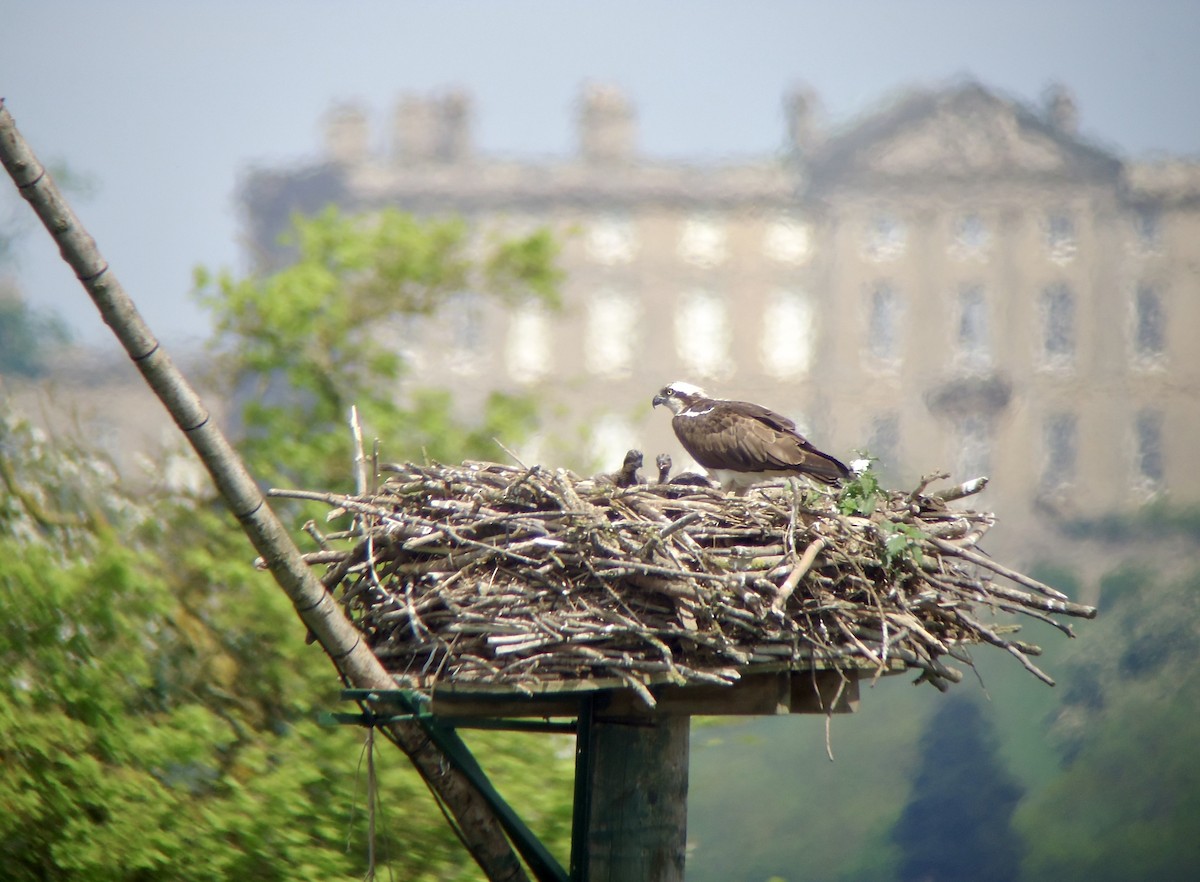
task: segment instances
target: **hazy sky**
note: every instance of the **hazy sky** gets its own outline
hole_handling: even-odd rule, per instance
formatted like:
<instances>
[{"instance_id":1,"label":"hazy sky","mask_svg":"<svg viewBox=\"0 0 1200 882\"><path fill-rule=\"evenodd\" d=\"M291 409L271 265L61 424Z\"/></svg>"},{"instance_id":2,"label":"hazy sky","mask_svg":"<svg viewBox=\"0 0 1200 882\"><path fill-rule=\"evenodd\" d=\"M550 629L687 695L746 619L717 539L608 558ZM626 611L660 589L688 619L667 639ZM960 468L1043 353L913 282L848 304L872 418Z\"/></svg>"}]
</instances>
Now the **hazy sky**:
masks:
<instances>
[{"instance_id":1,"label":"hazy sky","mask_svg":"<svg viewBox=\"0 0 1200 882\"><path fill-rule=\"evenodd\" d=\"M816 89L834 123L868 110L902 85L932 85L964 74L1032 103L1049 81L1062 81L1077 95L1083 135L1128 156L1200 153L1200 3L1186 0L967 3L956 0L873 2L656 2L652 0L481 2L329 2L262 0L192 3L77 0L0 0L0 90L19 127L43 161L64 162L97 184L92 197L76 200L76 210L157 333L168 343L200 338L208 328L189 294L193 266L241 268L237 190L246 167L310 162L320 152L320 119L335 101L358 100L367 107L380 142L399 92L463 86L474 96L475 142L482 151L512 154L566 154L574 149L574 100L585 79L616 83L630 94L638 110L641 149L648 154L707 158L772 152L782 143L781 97L788 85L805 82ZM107 332L43 230L26 232L14 271L30 302L62 313L85 342L102 342ZM4 180L0 222L28 212Z\"/></svg>"}]
</instances>

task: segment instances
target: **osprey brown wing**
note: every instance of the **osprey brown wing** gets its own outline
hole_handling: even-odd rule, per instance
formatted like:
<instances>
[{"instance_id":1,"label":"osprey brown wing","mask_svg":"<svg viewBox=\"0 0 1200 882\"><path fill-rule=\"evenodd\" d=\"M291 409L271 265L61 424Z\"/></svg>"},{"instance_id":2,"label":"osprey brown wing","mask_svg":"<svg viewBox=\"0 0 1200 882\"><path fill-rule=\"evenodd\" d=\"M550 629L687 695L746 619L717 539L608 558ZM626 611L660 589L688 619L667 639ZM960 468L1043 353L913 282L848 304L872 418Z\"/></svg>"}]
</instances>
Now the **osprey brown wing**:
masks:
<instances>
[{"instance_id":1,"label":"osprey brown wing","mask_svg":"<svg viewBox=\"0 0 1200 882\"><path fill-rule=\"evenodd\" d=\"M798 435L794 421L763 406L750 402L729 400L723 403L729 410L760 421L781 432L793 433Z\"/></svg>"},{"instance_id":2,"label":"osprey brown wing","mask_svg":"<svg viewBox=\"0 0 1200 882\"><path fill-rule=\"evenodd\" d=\"M849 475L848 469L838 460L818 450L796 432L792 421L760 406L742 402L719 402L703 415L676 417L678 437L695 460L707 469L724 469L749 472L782 470L802 472L824 482L835 483Z\"/></svg>"}]
</instances>

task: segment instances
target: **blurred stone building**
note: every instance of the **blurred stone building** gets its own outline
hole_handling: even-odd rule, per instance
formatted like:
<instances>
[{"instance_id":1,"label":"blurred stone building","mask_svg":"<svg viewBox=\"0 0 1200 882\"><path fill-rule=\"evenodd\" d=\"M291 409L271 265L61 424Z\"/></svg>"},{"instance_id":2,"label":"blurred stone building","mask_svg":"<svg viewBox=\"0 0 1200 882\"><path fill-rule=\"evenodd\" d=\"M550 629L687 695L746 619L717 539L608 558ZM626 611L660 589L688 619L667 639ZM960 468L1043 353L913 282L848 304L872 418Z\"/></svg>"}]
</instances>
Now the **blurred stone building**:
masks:
<instances>
[{"instance_id":1,"label":"blurred stone building","mask_svg":"<svg viewBox=\"0 0 1200 882\"><path fill-rule=\"evenodd\" d=\"M825 128L815 96L800 90L786 97L781 151L754 161L686 163L640 155L634 109L619 90L591 85L578 102L578 155L564 158L517 160L481 155L472 148L470 99L460 92L401 99L388 132L373 131L361 109L340 108L327 119L327 155L310 167L252 172L244 188L250 240L263 267L285 259L275 242L293 212L313 212L331 201L356 212L392 205L423 215L463 215L481 230L524 232L546 224L564 241L565 310L552 315L532 306L504 312L465 291L443 322L396 339L432 381L459 389L467 406L485 388L533 389L563 409L555 435L567 446L542 450L547 463L615 467L627 447L671 452L686 465L663 412L650 413L650 396L667 381L686 378L721 396L753 399L795 417L817 445L848 460L858 448L880 457L888 479L903 486L934 470L993 477L986 502L1035 544L1045 521L1123 511L1167 492L1177 501L1200 502L1200 477L1189 458L1200 442L1200 350L1191 339L1200 327L1200 165L1177 161L1131 163L1079 136L1076 106L1063 88L1051 88L1036 109L968 81L937 90L907 92L843 128ZM592 463L569 446L590 437Z\"/></svg>"}]
</instances>

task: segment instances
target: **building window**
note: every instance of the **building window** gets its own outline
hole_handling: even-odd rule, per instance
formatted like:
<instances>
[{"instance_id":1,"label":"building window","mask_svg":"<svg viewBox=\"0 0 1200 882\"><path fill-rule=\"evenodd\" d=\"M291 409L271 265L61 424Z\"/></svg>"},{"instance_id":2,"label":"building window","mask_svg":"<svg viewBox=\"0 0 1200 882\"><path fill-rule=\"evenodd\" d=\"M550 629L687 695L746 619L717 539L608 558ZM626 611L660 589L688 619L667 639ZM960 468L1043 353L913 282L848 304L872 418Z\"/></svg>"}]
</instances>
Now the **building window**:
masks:
<instances>
[{"instance_id":1,"label":"building window","mask_svg":"<svg viewBox=\"0 0 1200 882\"><path fill-rule=\"evenodd\" d=\"M950 248L950 254L960 260L969 259L984 259L990 244L990 233L984 221L980 215L972 213L960 217L955 223L954 240Z\"/></svg>"},{"instance_id":2,"label":"building window","mask_svg":"<svg viewBox=\"0 0 1200 882\"><path fill-rule=\"evenodd\" d=\"M871 356L881 361L898 362L900 358L900 336L899 329L902 307L898 293L889 283L881 282L874 287L869 296L868 338L867 349Z\"/></svg>"},{"instance_id":3,"label":"building window","mask_svg":"<svg viewBox=\"0 0 1200 882\"><path fill-rule=\"evenodd\" d=\"M957 463L958 473L964 480L989 475L990 469L991 439L991 428L987 417L974 414L959 418L956 425L957 443Z\"/></svg>"},{"instance_id":4,"label":"building window","mask_svg":"<svg viewBox=\"0 0 1200 882\"><path fill-rule=\"evenodd\" d=\"M628 264L634 259L637 249L637 241L634 225L628 218L619 216L607 216L593 221L588 227L585 243L585 248L588 258L601 265L612 266Z\"/></svg>"},{"instance_id":5,"label":"building window","mask_svg":"<svg viewBox=\"0 0 1200 882\"><path fill-rule=\"evenodd\" d=\"M1049 258L1056 263L1065 264L1074 259L1077 249L1076 229L1074 220L1069 214L1060 212L1051 214L1046 219L1045 240Z\"/></svg>"},{"instance_id":6,"label":"building window","mask_svg":"<svg viewBox=\"0 0 1200 882\"><path fill-rule=\"evenodd\" d=\"M1042 342L1043 358L1048 367L1067 367L1073 362L1075 351L1075 305L1073 293L1065 283L1057 283L1047 287L1043 292L1040 307L1042 327Z\"/></svg>"},{"instance_id":7,"label":"building window","mask_svg":"<svg viewBox=\"0 0 1200 882\"><path fill-rule=\"evenodd\" d=\"M879 214L871 221L866 231L864 246L864 253L867 259L876 262L885 262L895 260L902 256L906 248L907 238L907 231L902 221L893 214Z\"/></svg>"},{"instance_id":8,"label":"building window","mask_svg":"<svg viewBox=\"0 0 1200 882\"><path fill-rule=\"evenodd\" d=\"M1140 360L1160 360L1165 352L1165 316L1161 294L1155 286L1147 284L1137 286L1134 298L1134 348L1136 357Z\"/></svg>"},{"instance_id":9,"label":"building window","mask_svg":"<svg viewBox=\"0 0 1200 882\"><path fill-rule=\"evenodd\" d=\"M795 265L805 264L810 258L812 250L811 235L808 225L790 216L782 216L769 223L765 232L763 244L764 253L770 258L779 262Z\"/></svg>"},{"instance_id":10,"label":"building window","mask_svg":"<svg viewBox=\"0 0 1200 882\"><path fill-rule=\"evenodd\" d=\"M689 219L685 222L681 231L678 247L679 256L686 262L701 268L712 268L724 262L727 257L727 235L724 225L708 217L698 216Z\"/></svg>"},{"instance_id":11,"label":"building window","mask_svg":"<svg viewBox=\"0 0 1200 882\"><path fill-rule=\"evenodd\" d=\"M899 417L894 413L883 413L875 416L871 421L867 441L866 453L877 460L876 467L881 474L891 479L895 479L899 453Z\"/></svg>"},{"instance_id":12,"label":"building window","mask_svg":"<svg viewBox=\"0 0 1200 882\"><path fill-rule=\"evenodd\" d=\"M1073 483L1076 473L1077 449L1077 420L1075 414L1065 413L1058 413L1048 416L1043 426L1043 448L1044 452L1041 482L1043 489L1051 490Z\"/></svg>"},{"instance_id":13,"label":"building window","mask_svg":"<svg viewBox=\"0 0 1200 882\"><path fill-rule=\"evenodd\" d=\"M763 330L761 348L761 358L764 368L769 375L778 379L791 379L805 376L810 370L815 342L814 312L811 301L806 295L790 291L776 291L767 301L763 314Z\"/></svg>"},{"instance_id":14,"label":"building window","mask_svg":"<svg viewBox=\"0 0 1200 882\"><path fill-rule=\"evenodd\" d=\"M485 325L483 311L483 305L479 296L471 292L454 297L450 302L449 317L450 344L448 350L448 367L452 372L462 375L472 375L478 372L482 362L483 348L485 344Z\"/></svg>"},{"instance_id":15,"label":"building window","mask_svg":"<svg viewBox=\"0 0 1200 882\"><path fill-rule=\"evenodd\" d=\"M587 447L588 452L596 467L608 470L615 470L620 467L628 450L632 447L641 446L636 443L639 436L627 418L618 414L606 413L601 415L593 422Z\"/></svg>"},{"instance_id":16,"label":"building window","mask_svg":"<svg viewBox=\"0 0 1200 882\"><path fill-rule=\"evenodd\" d=\"M969 285L959 290L958 303L958 321L956 347L960 362L967 368L979 369L987 366L991 361L988 307L982 286L978 285Z\"/></svg>"},{"instance_id":17,"label":"building window","mask_svg":"<svg viewBox=\"0 0 1200 882\"><path fill-rule=\"evenodd\" d=\"M1133 218L1133 223L1137 246L1144 253L1149 253L1157 251L1161 244L1161 213L1157 208L1149 206L1142 206L1137 209Z\"/></svg>"},{"instance_id":18,"label":"building window","mask_svg":"<svg viewBox=\"0 0 1200 882\"><path fill-rule=\"evenodd\" d=\"M587 302L586 313L584 359L587 370L597 376L613 379L627 378L631 375L637 344L639 310L634 298L625 293L610 288L598 292Z\"/></svg>"},{"instance_id":19,"label":"building window","mask_svg":"<svg viewBox=\"0 0 1200 882\"><path fill-rule=\"evenodd\" d=\"M430 369L430 353L437 351L428 341L432 328L430 317L409 313L390 316L380 324L377 331L379 341L387 343L389 349L399 356L406 372L420 372Z\"/></svg>"},{"instance_id":20,"label":"building window","mask_svg":"<svg viewBox=\"0 0 1200 882\"><path fill-rule=\"evenodd\" d=\"M506 361L509 375L520 383L534 383L548 374L552 366L550 320L544 309L536 304L523 304L511 313L506 351Z\"/></svg>"},{"instance_id":21,"label":"building window","mask_svg":"<svg viewBox=\"0 0 1200 882\"><path fill-rule=\"evenodd\" d=\"M722 299L710 291L699 289L687 293L681 299L675 322L677 355L687 369L702 378L722 378L733 374L734 366L730 357L731 335L728 310Z\"/></svg>"},{"instance_id":22,"label":"building window","mask_svg":"<svg viewBox=\"0 0 1200 882\"><path fill-rule=\"evenodd\" d=\"M1162 445L1162 414L1154 410L1144 410L1137 413L1135 425L1136 463L1137 477L1139 484L1156 487L1162 483L1164 474L1164 459Z\"/></svg>"}]
</instances>

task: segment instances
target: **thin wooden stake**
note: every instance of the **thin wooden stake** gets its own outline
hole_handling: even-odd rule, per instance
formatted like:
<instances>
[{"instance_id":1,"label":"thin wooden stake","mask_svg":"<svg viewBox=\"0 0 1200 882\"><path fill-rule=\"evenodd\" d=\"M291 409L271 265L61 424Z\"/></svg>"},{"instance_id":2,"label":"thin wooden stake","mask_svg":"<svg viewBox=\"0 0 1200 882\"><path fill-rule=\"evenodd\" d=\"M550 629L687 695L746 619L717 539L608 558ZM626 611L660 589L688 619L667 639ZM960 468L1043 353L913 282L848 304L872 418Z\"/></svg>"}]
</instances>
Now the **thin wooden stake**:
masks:
<instances>
[{"instance_id":1,"label":"thin wooden stake","mask_svg":"<svg viewBox=\"0 0 1200 882\"><path fill-rule=\"evenodd\" d=\"M278 520L240 458L210 416L196 392L172 362L49 175L21 135L4 102L0 98L0 161L59 247L64 261L72 267L102 316L201 459L225 501L302 619L348 683L358 688L390 690L396 684L305 562L288 532ZM432 791L453 814L462 841L489 879L510 882L528 879L495 815L473 785L431 748L421 728L411 723L389 724L388 735L410 758Z\"/></svg>"}]
</instances>

